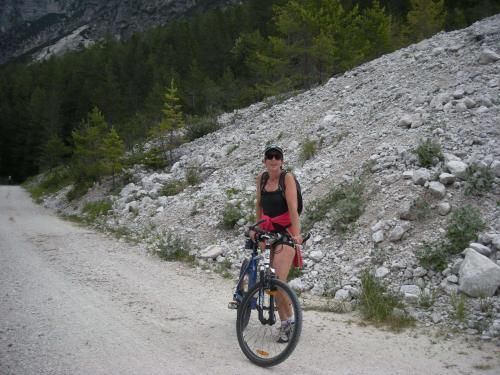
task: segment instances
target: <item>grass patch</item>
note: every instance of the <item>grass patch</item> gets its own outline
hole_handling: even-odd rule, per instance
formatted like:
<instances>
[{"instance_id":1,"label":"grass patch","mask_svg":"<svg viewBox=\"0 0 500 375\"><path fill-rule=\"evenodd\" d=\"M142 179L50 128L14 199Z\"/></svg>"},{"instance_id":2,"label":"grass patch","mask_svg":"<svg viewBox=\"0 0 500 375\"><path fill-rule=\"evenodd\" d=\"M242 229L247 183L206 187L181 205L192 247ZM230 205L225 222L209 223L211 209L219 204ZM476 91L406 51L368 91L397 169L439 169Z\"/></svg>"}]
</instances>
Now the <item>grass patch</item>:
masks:
<instances>
[{"instance_id":1,"label":"grass patch","mask_svg":"<svg viewBox=\"0 0 500 375\"><path fill-rule=\"evenodd\" d=\"M186 172L186 177L185 177L187 185L193 186L199 184L201 181L198 171L196 168L189 168Z\"/></svg>"},{"instance_id":2,"label":"grass patch","mask_svg":"<svg viewBox=\"0 0 500 375\"><path fill-rule=\"evenodd\" d=\"M316 154L317 150L317 145L316 141L306 138L303 144L302 144L300 156L302 161L304 162L310 159Z\"/></svg>"},{"instance_id":3,"label":"grass patch","mask_svg":"<svg viewBox=\"0 0 500 375\"><path fill-rule=\"evenodd\" d=\"M436 164L441 160L444 160L440 144L430 139L421 140L419 144L416 149L412 150L413 153L416 154L419 160L419 164L423 167L430 167Z\"/></svg>"},{"instance_id":4,"label":"grass patch","mask_svg":"<svg viewBox=\"0 0 500 375\"><path fill-rule=\"evenodd\" d=\"M484 166L477 166L473 165L468 167L466 171L465 183L465 194L468 195L481 196L490 191L492 188L494 180L494 176L491 168Z\"/></svg>"},{"instance_id":5,"label":"grass patch","mask_svg":"<svg viewBox=\"0 0 500 375\"><path fill-rule=\"evenodd\" d=\"M451 254L457 254L464 250L468 246L470 242L476 240L478 233L485 229L486 225L480 215L478 210L471 206L466 205L453 213L450 223L447 228L445 236L449 242L447 251Z\"/></svg>"},{"instance_id":6,"label":"grass patch","mask_svg":"<svg viewBox=\"0 0 500 375\"><path fill-rule=\"evenodd\" d=\"M424 309L428 309L434 305L436 301L437 297L435 291L434 291L430 293L422 293L419 299L418 303L420 307Z\"/></svg>"},{"instance_id":7,"label":"grass patch","mask_svg":"<svg viewBox=\"0 0 500 375\"><path fill-rule=\"evenodd\" d=\"M184 190L187 187L187 183L183 180L176 180L166 183L159 191L159 195L164 196L173 196L178 194Z\"/></svg>"},{"instance_id":8,"label":"grass patch","mask_svg":"<svg viewBox=\"0 0 500 375\"><path fill-rule=\"evenodd\" d=\"M447 268L448 261L448 256L446 248L443 244L439 243L430 244L428 243L424 243L423 248L417 253L417 257L421 266L427 269L431 268L440 272Z\"/></svg>"},{"instance_id":9,"label":"grass patch","mask_svg":"<svg viewBox=\"0 0 500 375\"><path fill-rule=\"evenodd\" d=\"M301 277L303 273L301 269L292 266L292 267L289 272L287 277L287 281L290 281L296 278L297 278Z\"/></svg>"},{"instance_id":10,"label":"grass patch","mask_svg":"<svg viewBox=\"0 0 500 375\"><path fill-rule=\"evenodd\" d=\"M466 297L464 294L456 295L458 294L453 294L449 297L451 298L451 303L454 309L454 317L457 321L461 322L465 322L466 312Z\"/></svg>"},{"instance_id":11,"label":"grass patch","mask_svg":"<svg viewBox=\"0 0 500 375\"><path fill-rule=\"evenodd\" d=\"M309 231L315 223L324 220L328 215L330 218L331 229L342 232L346 230L349 224L355 222L363 212L363 202L362 198L363 188L362 184L358 181L351 184L333 188L325 197L318 199L310 203L306 209L303 222L304 230Z\"/></svg>"},{"instance_id":12,"label":"grass patch","mask_svg":"<svg viewBox=\"0 0 500 375\"><path fill-rule=\"evenodd\" d=\"M43 175L41 180L37 183L31 179L22 185L28 190L28 191L36 202L40 202L43 197L49 194L54 193L71 184L72 178L69 169L66 167L61 166L47 172Z\"/></svg>"},{"instance_id":13,"label":"grass patch","mask_svg":"<svg viewBox=\"0 0 500 375\"><path fill-rule=\"evenodd\" d=\"M217 131L220 127L217 121L215 116L200 116L202 117L194 116L190 116L187 120L185 127L185 137L189 142L202 137L207 134Z\"/></svg>"},{"instance_id":14,"label":"grass patch","mask_svg":"<svg viewBox=\"0 0 500 375\"><path fill-rule=\"evenodd\" d=\"M420 197L419 197L412 201L412 202L410 206L410 216L416 220L421 221L425 219L430 216L431 210L431 206L424 198Z\"/></svg>"},{"instance_id":15,"label":"grass patch","mask_svg":"<svg viewBox=\"0 0 500 375\"><path fill-rule=\"evenodd\" d=\"M225 258L222 262L218 262L215 272L220 273L223 278L227 279L231 279L233 276L230 271L232 267L232 263L229 259Z\"/></svg>"},{"instance_id":16,"label":"grass patch","mask_svg":"<svg viewBox=\"0 0 500 375\"><path fill-rule=\"evenodd\" d=\"M415 321L402 310L404 306L401 295L390 292L384 284L374 276L373 272L367 269L362 272L361 277L361 293L359 301L359 308L362 315L365 319L373 323L386 325L393 330L399 332L404 328L412 325Z\"/></svg>"},{"instance_id":17,"label":"grass patch","mask_svg":"<svg viewBox=\"0 0 500 375\"><path fill-rule=\"evenodd\" d=\"M239 209L227 203L222 213L222 218L220 224L221 227L225 229L233 229L237 222L242 218L242 215Z\"/></svg>"},{"instance_id":18,"label":"grass patch","mask_svg":"<svg viewBox=\"0 0 500 375\"><path fill-rule=\"evenodd\" d=\"M156 254L162 259L168 261L178 261L185 262L190 264L194 264L196 260L195 256L189 254L190 245L187 241L183 239L179 236L172 235L170 232L165 235L159 236L157 239L156 250Z\"/></svg>"},{"instance_id":19,"label":"grass patch","mask_svg":"<svg viewBox=\"0 0 500 375\"><path fill-rule=\"evenodd\" d=\"M93 185L93 181L76 181L73 186L71 190L67 192L66 197L68 201L72 201L79 198L83 197Z\"/></svg>"},{"instance_id":20,"label":"grass patch","mask_svg":"<svg viewBox=\"0 0 500 375\"><path fill-rule=\"evenodd\" d=\"M105 215L112 209L112 205L110 201L101 200L103 201L90 202L86 203L82 210L82 214L84 214L86 220L90 221L94 221L97 217Z\"/></svg>"}]
</instances>

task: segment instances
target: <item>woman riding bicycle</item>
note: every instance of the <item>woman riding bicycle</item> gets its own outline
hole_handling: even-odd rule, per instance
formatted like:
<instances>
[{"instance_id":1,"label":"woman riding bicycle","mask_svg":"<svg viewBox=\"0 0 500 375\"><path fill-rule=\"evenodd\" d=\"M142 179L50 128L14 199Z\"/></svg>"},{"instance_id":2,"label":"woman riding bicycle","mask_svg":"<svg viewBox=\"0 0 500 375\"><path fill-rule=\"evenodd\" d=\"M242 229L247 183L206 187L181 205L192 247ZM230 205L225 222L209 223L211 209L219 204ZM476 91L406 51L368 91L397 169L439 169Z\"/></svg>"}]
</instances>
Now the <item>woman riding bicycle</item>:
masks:
<instances>
[{"instance_id":1,"label":"woman riding bicycle","mask_svg":"<svg viewBox=\"0 0 500 375\"><path fill-rule=\"evenodd\" d=\"M264 163L266 170L258 175L256 179L256 215L257 221L266 220L260 225L261 229L277 233L279 232L285 234L285 239L274 247L271 256L271 263L279 280L286 281L296 253L296 246L300 246L302 239L300 232L300 224L298 210L297 190L295 180L292 174L283 172L283 151L279 146L273 145L266 148L264 154ZM281 322L281 328L279 342L287 342L289 332L295 321L289 301L278 298L278 311ZM284 187L280 186L280 179L284 173ZM250 236L255 240L255 231Z\"/></svg>"}]
</instances>

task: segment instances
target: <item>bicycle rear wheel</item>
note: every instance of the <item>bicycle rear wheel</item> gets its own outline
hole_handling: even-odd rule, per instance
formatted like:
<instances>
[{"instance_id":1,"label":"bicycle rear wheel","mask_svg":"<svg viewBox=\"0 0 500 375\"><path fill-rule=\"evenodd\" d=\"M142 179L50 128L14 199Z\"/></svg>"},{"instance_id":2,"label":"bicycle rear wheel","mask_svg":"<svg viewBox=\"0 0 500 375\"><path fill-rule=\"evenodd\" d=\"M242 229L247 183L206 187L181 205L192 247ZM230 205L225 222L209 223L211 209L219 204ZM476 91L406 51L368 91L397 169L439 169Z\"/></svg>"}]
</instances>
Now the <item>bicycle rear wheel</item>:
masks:
<instances>
[{"instance_id":1,"label":"bicycle rear wheel","mask_svg":"<svg viewBox=\"0 0 500 375\"><path fill-rule=\"evenodd\" d=\"M261 281L254 286L247 294L238 311L236 326L238 340L240 347L247 358L255 364L264 367L268 367L276 365L288 358L295 348L299 340L302 328L302 315L298 299L290 287L285 283L274 278L266 285ZM282 336L280 319L278 313L278 303L285 303L290 305L292 313L295 318L295 323L286 330L287 341L279 340Z\"/></svg>"}]
</instances>

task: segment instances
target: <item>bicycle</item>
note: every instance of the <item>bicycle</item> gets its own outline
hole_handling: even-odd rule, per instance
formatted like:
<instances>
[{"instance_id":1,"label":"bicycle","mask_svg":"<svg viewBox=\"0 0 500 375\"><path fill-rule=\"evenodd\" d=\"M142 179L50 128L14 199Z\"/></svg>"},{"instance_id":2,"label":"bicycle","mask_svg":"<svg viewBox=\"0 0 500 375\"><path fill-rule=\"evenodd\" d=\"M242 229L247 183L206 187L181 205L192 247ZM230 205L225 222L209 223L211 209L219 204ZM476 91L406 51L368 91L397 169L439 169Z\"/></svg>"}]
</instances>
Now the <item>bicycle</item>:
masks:
<instances>
[{"instance_id":1,"label":"bicycle","mask_svg":"<svg viewBox=\"0 0 500 375\"><path fill-rule=\"evenodd\" d=\"M233 301L229 303L229 308L237 309L236 329L239 346L247 358L255 364L264 367L268 367L276 365L287 359L298 344L302 328L302 314L298 298L291 288L284 282L277 279L274 270L270 265L270 253L273 246L283 240L285 236L283 234L264 231L257 227L262 221L249 227L249 231L252 230L256 232L256 241L248 240L245 247L252 250L251 256L243 261L240 271L240 276L233 297ZM278 318L280 302L284 306L288 304L295 319L294 323L287 327L286 337L287 341L281 341L281 324ZM262 240L265 244L265 248L260 254L258 245ZM310 235L306 235L303 242L307 241Z\"/></svg>"}]
</instances>

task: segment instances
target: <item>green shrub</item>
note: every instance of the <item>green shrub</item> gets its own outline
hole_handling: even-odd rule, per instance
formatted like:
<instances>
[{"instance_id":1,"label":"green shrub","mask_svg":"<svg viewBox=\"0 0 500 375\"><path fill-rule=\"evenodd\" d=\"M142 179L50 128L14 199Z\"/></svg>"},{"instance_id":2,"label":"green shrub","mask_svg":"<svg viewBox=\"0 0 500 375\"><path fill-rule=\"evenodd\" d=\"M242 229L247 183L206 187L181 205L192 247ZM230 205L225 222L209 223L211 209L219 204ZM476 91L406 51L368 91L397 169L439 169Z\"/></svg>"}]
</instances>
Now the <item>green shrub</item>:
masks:
<instances>
[{"instance_id":1,"label":"green shrub","mask_svg":"<svg viewBox=\"0 0 500 375\"><path fill-rule=\"evenodd\" d=\"M349 223L356 221L363 212L363 201L362 199L363 187L361 183L357 181L349 185L345 185L340 187L335 187L324 197L309 203L305 209L303 224L305 230L310 230L315 223L323 220L329 212L332 212L331 229L343 231Z\"/></svg>"},{"instance_id":2,"label":"green shrub","mask_svg":"<svg viewBox=\"0 0 500 375\"><path fill-rule=\"evenodd\" d=\"M66 197L68 201L72 201L81 197L85 195L92 186L94 182L88 181L79 181L75 182L71 190L67 192Z\"/></svg>"},{"instance_id":3,"label":"green shrub","mask_svg":"<svg viewBox=\"0 0 500 375\"><path fill-rule=\"evenodd\" d=\"M156 147L144 152L138 152L128 155L124 161L124 167L131 167L134 165L143 165L147 168L155 170L160 170L166 168L169 164L163 155L162 151Z\"/></svg>"},{"instance_id":4,"label":"green shrub","mask_svg":"<svg viewBox=\"0 0 500 375\"><path fill-rule=\"evenodd\" d=\"M417 257L421 266L427 269L432 268L438 271L442 271L447 268L448 260L448 255L445 247L441 244L434 244L424 243L423 247L417 255Z\"/></svg>"},{"instance_id":5,"label":"green shrub","mask_svg":"<svg viewBox=\"0 0 500 375\"><path fill-rule=\"evenodd\" d=\"M469 243L477 238L478 233L485 229L486 226L477 209L468 205L467 205L453 212L450 224L448 226L446 232L446 237L449 241L448 248L448 252L452 254L457 254L464 250L469 244Z\"/></svg>"},{"instance_id":6,"label":"green shrub","mask_svg":"<svg viewBox=\"0 0 500 375\"><path fill-rule=\"evenodd\" d=\"M106 215L112 208L111 202L103 200L104 201L89 202L84 205L82 212L86 217L86 219L90 221L94 221L98 216Z\"/></svg>"},{"instance_id":7,"label":"green shrub","mask_svg":"<svg viewBox=\"0 0 500 375\"><path fill-rule=\"evenodd\" d=\"M431 207L429 203L424 199L421 197L419 197L414 200L413 201L410 207L410 215L416 219L417 220L423 220L429 216L431 212Z\"/></svg>"},{"instance_id":8,"label":"green shrub","mask_svg":"<svg viewBox=\"0 0 500 375\"><path fill-rule=\"evenodd\" d=\"M230 271L232 266L232 262L228 259L227 258L222 261L223 262L218 263L215 272L219 273L224 278L228 279L232 278L232 275Z\"/></svg>"},{"instance_id":9,"label":"green shrub","mask_svg":"<svg viewBox=\"0 0 500 375\"><path fill-rule=\"evenodd\" d=\"M183 191L186 187L186 182L181 180L173 180L175 181L171 181L166 184L159 190L159 194L162 196L172 196L177 194Z\"/></svg>"},{"instance_id":10,"label":"green shrub","mask_svg":"<svg viewBox=\"0 0 500 375\"><path fill-rule=\"evenodd\" d=\"M444 158L441 150L441 146L436 142L430 139L426 139L425 141L421 141L418 147L411 151L418 156L419 162L422 167L429 167L433 166L436 162L436 160L443 160Z\"/></svg>"},{"instance_id":11,"label":"green shrub","mask_svg":"<svg viewBox=\"0 0 500 375\"><path fill-rule=\"evenodd\" d=\"M466 195L473 195L480 196L487 192L491 190L494 180L494 176L491 168L484 166L477 166L473 165L468 167L466 173L465 181L466 179L465 192Z\"/></svg>"},{"instance_id":12,"label":"green shrub","mask_svg":"<svg viewBox=\"0 0 500 375\"><path fill-rule=\"evenodd\" d=\"M200 178L197 170L193 168L189 168L186 172L186 182L188 185L193 186L199 184L201 180Z\"/></svg>"},{"instance_id":13,"label":"green shrub","mask_svg":"<svg viewBox=\"0 0 500 375\"><path fill-rule=\"evenodd\" d=\"M190 247L189 242L183 239L179 236L175 236L170 233L161 235L158 239L156 253L161 259L169 261L181 261L189 263L194 263L196 259L195 256L189 254L189 249Z\"/></svg>"},{"instance_id":14,"label":"green shrub","mask_svg":"<svg viewBox=\"0 0 500 375\"><path fill-rule=\"evenodd\" d=\"M317 150L316 147L317 146L315 141L311 140L307 137L301 147L301 157L302 161L305 161L310 159L315 155Z\"/></svg>"},{"instance_id":15,"label":"green shrub","mask_svg":"<svg viewBox=\"0 0 500 375\"><path fill-rule=\"evenodd\" d=\"M449 297L451 297L451 303L454 309L454 317L457 321L461 322L465 322L466 310L466 296L462 294L461 293L459 297L457 294L453 294Z\"/></svg>"},{"instance_id":16,"label":"green shrub","mask_svg":"<svg viewBox=\"0 0 500 375\"><path fill-rule=\"evenodd\" d=\"M189 117L185 126L185 136L188 141L192 141L198 138L200 138L207 134L217 131L220 127L217 121L216 117L210 116L196 117L198 116Z\"/></svg>"},{"instance_id":17,"label":"green shrub","mask_svg":"<svg viewBox=\"0 0 500 375\"><path fill-rule=\"evenodd\" d=\"M70 170L65 166L61 166L48 171L43 175L41 180L37 183L28 183L24 185L34 199L38 201L46 195L56 192L70 184L72 180Z\"/></svg>"},{"instance_id":18,"label":"green shrub","mask_svg":"<svg viewBox=\"0 0 500 375\"><path fill-rule=\"evenodd\" d=\"M240 144L237 144L233 145L227 150L226 155L227 156L229 155L237 149L238 149L239 145Z\"/></svg>"},{"instance_id":19,"label":"green shrub","mask_svg":"<svg viewBox=\"0 0 500 375\"><path fill-rule=\"evenodd\" d=\"M287 281L289 281L302 276L302 270L299 268L292 267L289 272L287 277Z\"/></svg>"},{"instance_id":20,"label":"green shrub","mask_svg":"<svg viewBox=\"0 0 500 375\"><path fill-rule=\"evenodd\" d=\"M382 282L375 277L372 271L368 270L364 270L361 275L361 292L359 302L359 309L365 319L377 323L383 323L388 325L397 330L409 325L412 323L412 319L404 314L396 314L395 309L401 309L404 307L401 295L390 292Z\"/></svg>"},{"instance_id":21,"label":"green shrub","mask_svg":"<svg viewBox=\"0 0 500 375\"><path fill-rule=\"evenodd\" d=\"M344 232L348 227L348 225L354 222L359 218L363 211L362 201L362 197L354 191L349 191L345 198L339 201L333 212L331 223L331 228L339 232Z\"/></svg>"},{"instance_id":22,"label":"green shrub","mask_svg":"<svg viewBox=\"0 0 500 375\"><path fill-rule=\"evenodd\" d=\"M242 217L240 210L238 208L231 205L227 204L224 209L222 216L221 226L226 229L233 229L238 220Z\"/></svg>"}]
</instances>

